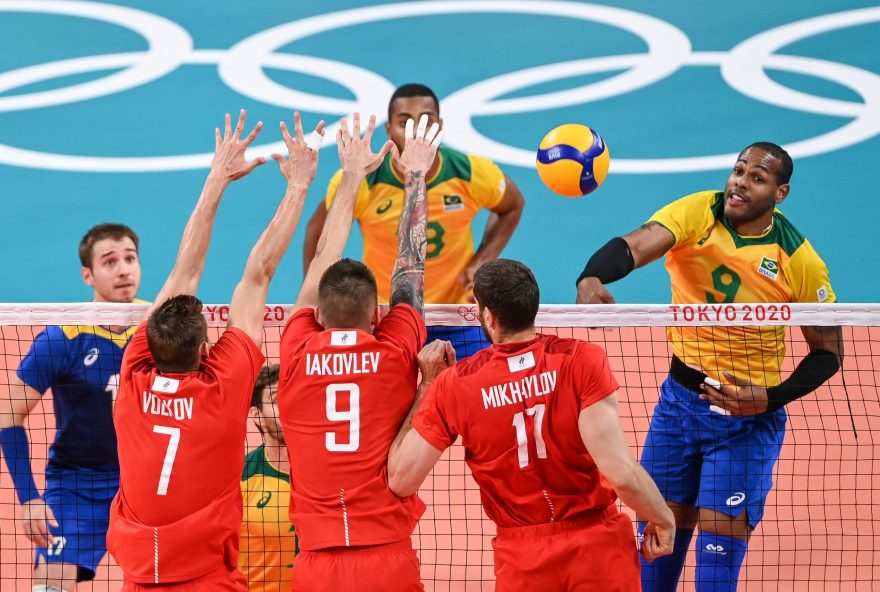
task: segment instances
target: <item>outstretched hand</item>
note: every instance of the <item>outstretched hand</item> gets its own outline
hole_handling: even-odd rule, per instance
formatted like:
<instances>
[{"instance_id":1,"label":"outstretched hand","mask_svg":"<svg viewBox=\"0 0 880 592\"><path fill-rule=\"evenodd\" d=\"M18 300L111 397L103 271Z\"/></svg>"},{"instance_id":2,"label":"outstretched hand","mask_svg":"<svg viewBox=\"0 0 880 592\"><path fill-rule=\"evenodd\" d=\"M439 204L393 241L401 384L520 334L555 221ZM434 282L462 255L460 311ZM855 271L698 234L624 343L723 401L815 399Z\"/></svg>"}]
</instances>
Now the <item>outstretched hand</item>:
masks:
<instances>
[{"instance_id":1,"label":"outstretched hand","mask_svg":"<svg viewBox=\"0 0 880 592\"><path fill-rule=\"evenodd\" d=\"M392 155L400 168L405 171L421 171L424 175L428 172L433 164L440 143L444 133L436 122L427 130L428 115L421 115L417 129L412 119L407 120L404 133L405 141L403 153L398 155L395 147L392 151Z\"/></svg>"},{"instance_id":2,"label":"outstretched hand","mask_svg":"<svg viewBox=\"0 0 880 592\"><path fill-rule=\"evenodd\" d=\"M285 178L289 185L300 184L307 186L313 181L316 173L318 160L318 152L324 133L324 120L319 121L310 137L306 139L303 132L300 113L294 112L295 131L293 138L289 133L286 123L282 121L280 125L283 140L288 151L288 158L273 152L272 157L279 165L280 172Z\"/></svg>"},{"instance_id":3,"label":"outstretched hand","mask_svg":"<svg viewBox=\"0 0 880 592\"><path fill-rule=\"evenodd\" d=\"M587 277L580 281L577 286L577 293L576 304L614 304L615 300L603 283L598 278L592 277Z\"/></svg>"},{"instance_id":4,"label":"outstretched hand","mask_svg":"<svg viewBox=\"0 0 880 592\"><path fill-rule=\"evenodd\" d=\"M716 386L707 383L709 379L701 385L703 392L699 397L735 416L743 416L754 415L766 412L768 408L768 395L766 387L755 384L745 379L737 377L725 371L724 376L731 384L720 384Z\"/></svg>"},{"instance_id":5,"label":"outstretched hand","mask_svg":"<svg viewBox=\"0 0 880 592\"><path fill-rule=\"evenodd\" d=\"M265 163L267 159L259 157L249 162L245 157L245 152L248 147L258 135L263 125L262 121L258 122L253 130L242 140L241 136L244 131L246 112L242 109L234 132L231 127L231 115L226 113L224 132L221 137L220 128L215 128L215 154L211 164L211 172L221 176L225 180L230 181L240 179L248 174L257 167Z\"/></svg>"},{"instance_id":6,"label":"outstretched hand","mask_svg":"<svg viewBox=\"0 0 880 592\"><path fill-rule=\"evenodd\" d=\"M360 127L360 113L354 112L352 118L352 132L349 133L347 120L343 119L336 136L339 157L343 170L363 175L371 173L381 165L387 154L393 150L396 155L396 147L392 141L387 141L377 153L373 153L371 147L371 139L376 125L376 115L370 115L367 127L362 138Z\"/></svg>"}]
</instances>

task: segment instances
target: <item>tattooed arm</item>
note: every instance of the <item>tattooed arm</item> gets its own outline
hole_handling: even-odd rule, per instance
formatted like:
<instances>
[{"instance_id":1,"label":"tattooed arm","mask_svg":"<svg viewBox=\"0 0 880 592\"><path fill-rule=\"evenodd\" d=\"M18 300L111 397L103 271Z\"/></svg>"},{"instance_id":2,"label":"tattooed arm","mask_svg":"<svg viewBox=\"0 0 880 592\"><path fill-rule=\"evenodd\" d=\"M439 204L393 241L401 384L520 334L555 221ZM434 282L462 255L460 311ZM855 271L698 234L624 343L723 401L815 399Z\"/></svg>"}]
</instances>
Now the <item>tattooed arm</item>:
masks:
<instances>
[{"instance_id":1,"label":"tattooed arm","mask_svg":"<svg viewBox=\"0 0 880 592\"><path fill-rule=\"evenodd\" d=\"M425 175L433 163L442 134L436 123L426 133L427 117L423 115L413 136L414 121L409 119L406 126L404 151L399 158L398 163L404 171L405 187L405 199L398 228L398 254L391 280L391 305L409 304L423 315L424 287L424 274L427 242L426 235L427 213L427 200Z\"/></svg>"}]
</instances>

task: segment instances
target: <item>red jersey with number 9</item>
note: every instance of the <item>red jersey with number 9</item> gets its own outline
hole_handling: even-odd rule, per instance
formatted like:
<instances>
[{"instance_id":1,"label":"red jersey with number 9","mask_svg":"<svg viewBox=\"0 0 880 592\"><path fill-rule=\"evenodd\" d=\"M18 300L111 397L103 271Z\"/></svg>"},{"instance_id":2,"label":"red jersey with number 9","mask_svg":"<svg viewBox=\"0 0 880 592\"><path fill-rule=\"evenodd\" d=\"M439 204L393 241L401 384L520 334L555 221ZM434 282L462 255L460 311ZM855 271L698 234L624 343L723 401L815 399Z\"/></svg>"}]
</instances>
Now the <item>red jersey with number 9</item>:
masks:
<instances>
[{"instance_id":1,"label":"red jersey with number 9","mask_svg":"<svg viewBox=\"0 0 880 592\"><path fill-rule=\"evenodd\" d=\"M530 341L493 345L441 373L428 389L413 422L414 427L425 440L440 451L448 447L461 435L465 458L480 489L483 505L488 517L501 527L518 527L573 519L605 509L617 499L616 494L598 470L583 442L578 427L580 410L616 392L618 385L611 373L604 351L596 345L578 340L539 335Z\"/></svg>"},{"instance_id":2,"label":"red jersey with number 9","mask_svg":"<svg viewBox=\"0 0 880 592\"><path fill-rule=\"evenodd\" d=\"M296 526L301 548L305 550L387 544L408 538L425 507L416 495L400 499L388 487L386 466L389 449L414 401L418 371L416 356L426 337L424 321L414 309L406 304L393 307L372 334L352 329L323 330L311 308L301 309L291 318L282 335L278 400L279 412L291 464L291 492L290 519Z\"/></svg>"},{"instance_id":3,"label":"red jersey with number 9","mask_svg":"<svg viewBox=\"0 0 880 592\"><path fill-rule=\"evenodd\" d=\"M239 533L242 514L242 501L239 482L243 468L248 409L255 380L265 358L251 339L240 328L228 328L203 359L198 372L159 374L149 349L145 321L138 329L125 352L114 411L120 467L120 489L111 507L108 547L128 580L139 583L170 583L190 580L227 566L237 567Z\"/></svg>"}]
</instances>

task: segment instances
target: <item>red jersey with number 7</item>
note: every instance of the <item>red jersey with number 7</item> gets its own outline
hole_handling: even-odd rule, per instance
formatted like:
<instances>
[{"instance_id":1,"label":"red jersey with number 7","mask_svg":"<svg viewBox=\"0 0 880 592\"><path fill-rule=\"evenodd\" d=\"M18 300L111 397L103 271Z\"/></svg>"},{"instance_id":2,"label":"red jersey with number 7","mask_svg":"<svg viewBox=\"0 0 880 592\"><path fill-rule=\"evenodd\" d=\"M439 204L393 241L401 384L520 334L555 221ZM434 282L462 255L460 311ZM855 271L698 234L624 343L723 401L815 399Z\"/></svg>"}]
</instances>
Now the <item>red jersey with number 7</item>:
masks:
<instances>
[{"instance_id":1,"label":"red jersey with number 7","mask_svg":"<svg viewBox=\"0 0 880 592\"><path fill-rule=\"evenodd\" d=\"M120 467L120 489L112 504L107 542L109 550L121 568L126 579L138 583L169 583L191 580L226 566L237 567L242 505L239 480L243 468L248 409L255 380L265 358L251 339L240 329L229 327L212 347L197 372L159 374L149 349L145 322L140 325L124 355L114 412Z\"/></svg>"},{"instance_id":2,"label":"red jersey with number 7","mask_svg":"<svg viewBox=\"0 0 880 592\"><path fill-rule=\"evenodd\" d=\"M439 450L449 447L460 435L466 452L465 459L479 487L486 515L502 527L518 527L573 519L603 510L618 498L598 469L583 443L578 427L579 411L616 392L618 385L611 373L604 351L596 345L578 340L539 335L530 341L493 345L441 373L428 389L413 422L414 428L426 441Z\"/></svg>"},{"instance_id":3,"label":"red jersey with number 7","mask_svg":"<svg viewBox=\"0 0 880 592\"><path fill-rule=\"evenodd\" d=\"M300 309L291 319L282 333L278 403L281 422L290 457L291 473L290 518L296 526L301 548L305 550L387 544L408 538L425 507L416 495L400 499L388 487L386 466L389 449L414 400L418 371L416 356L426 337L425 321L409 305L395 305L372 334L352 329L323 330L311 308Z\"/></svg>"}]
</instances>

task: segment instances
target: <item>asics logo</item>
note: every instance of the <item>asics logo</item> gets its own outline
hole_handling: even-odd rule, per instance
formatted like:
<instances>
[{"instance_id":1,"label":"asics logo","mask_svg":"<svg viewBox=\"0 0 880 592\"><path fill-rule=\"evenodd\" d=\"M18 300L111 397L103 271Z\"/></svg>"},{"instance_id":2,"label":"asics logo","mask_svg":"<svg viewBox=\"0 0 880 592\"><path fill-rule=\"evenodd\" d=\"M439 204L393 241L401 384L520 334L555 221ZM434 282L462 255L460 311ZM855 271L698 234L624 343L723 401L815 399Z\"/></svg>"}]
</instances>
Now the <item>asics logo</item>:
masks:
<instances>
[{"instance_id":1,"label":"asics logo","mask_svg":"<svg viewBox=\"0 0 880 592\"><path fill-rule=\"evenodd\" d=\"M83 360L83 364L87 367L93 365L97 360L99 356L99 352L98 348L91 348L86 355Z\"/></svg>"},{"instance_id":2,"label":"asics logo","mask_svg":"<svg viewBox=\"0 0 880 592\"><path fill-rule=\"evenodd\" d=\"M726 555L727 553L726 549L721 545L712 544L708 544L705 548L706 552L712 553L720 555Z\"/></svg>"},{"instance_id":3,"label":"asics logo","mask_svg":"<svg viewBox=\"0 0 880 592\"><path fill-rule=\"evenodd\" d=\"M725 502L727 506L735 506L741 504L745 499L745 493L741 492L737 492L729 498Z\"/></svg>"},{"instance_id":4,"label":"asics logo","mask_svg":"<svg viewBox=\"0 0 880 592\"><path fill-rule=\"evenodd\" d=\"M145 51L75 56L0 73L0 113L72 104L124 92L152 83L185 65L216 65L219 77L232 91L265 104L323 114L384 113L395 85L376 72L337 60L278 51L303 39L371 23L436 16L480 13L526 15L568 19L616 28L637 37L647 49L641 53L598 56L504 72L468 85L442 98L445 126L454 131L445 142L456 149L477 153L503 164L534 167L534 152L486 136L473 125L475 117L528 114L578 105L627 94L659 82L687 67L719 66L725 84L748 98L786 109L841 118L841 127L785 145L793 157L807 157L842 149L880 134L880 94L876 87L876 75L855 66L823 59L819 69L814 58L775 53L780 49L821 34L880 21L880 6L835 12L762 31L724 51L694 51L689 37L674 25L656 17L628 9L563 1L526 3L517 0L409 1L329 12L286 22L256 33L225 48L195 48L192 35L181 24L145 10L93 2L34 0L0 2L0 12L25 12L91 19L122 27L144 38ZM136 157L58 154L0 144L0 163L34 168L86 172L142 172L208 168L213 153ZM628 159L616 155L612 165L614 173L688 172L727 169L737 154L671 157L660 154L657 158ZM764 74L769 69L825 79L853 90L857 100L827 99L787 87ZM286 86L269 77L266 70L279 70L321 77L346 89L354 100L329 97ZM517 91L582 76L607 73L599 81L519 97ZM41 89L62 78L94 74L100 75L65 86L15 93L20 88L42 83ZM284 150L283 141L252 147L256 157ZM329 138L336 134L338 123L325 128Z\"/></svg>"}]
</instances>

